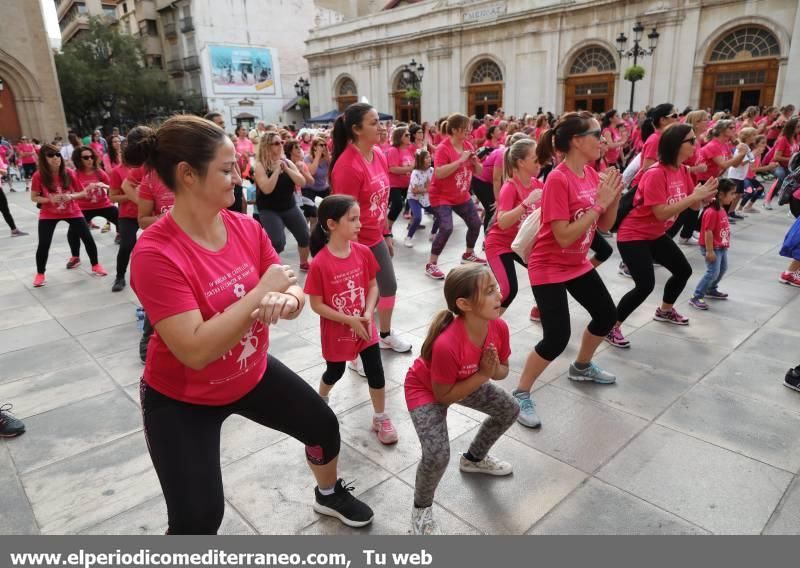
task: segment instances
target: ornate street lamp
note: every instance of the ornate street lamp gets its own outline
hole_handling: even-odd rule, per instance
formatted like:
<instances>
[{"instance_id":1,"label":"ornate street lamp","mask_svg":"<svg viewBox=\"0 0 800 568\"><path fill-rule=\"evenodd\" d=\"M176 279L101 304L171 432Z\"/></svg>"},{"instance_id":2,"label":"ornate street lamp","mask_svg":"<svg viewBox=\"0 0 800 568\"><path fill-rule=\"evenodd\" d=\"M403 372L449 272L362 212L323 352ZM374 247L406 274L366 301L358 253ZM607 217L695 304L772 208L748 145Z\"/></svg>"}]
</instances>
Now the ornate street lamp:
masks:
<instances>
[{"instance_id":1,"label":"ornate street lamp","mask_svg":"<svg viewBox=\"0 0 800 568\"><path fill-rule=\"evenodd\" d=\"M633 29L634 35L634 41L633 46L630 50L626 50L626 47L628 39L622 31L616 39L618 46L618 52L620 57L633 57L633 64L636 68L638 58L652 55L656 49L659 36L655 26L647 36L649 41L649 49L643 48L640 44L645 27L637 21ZM631 90L629 111L633 113L635 82L639 79L631 78Z\"/></svg>"},{"instance_id":2,"label":"ornate street lamp","mask_svg":"<svg viewBox=\"0 0 800 568\"><path fill-rule=\"evenodd\" d=\"M310 81L302 77L293 85L297 96L299 98L297 106L301 111L304 119L305 119L305 108L310 107L309 94L310 96ZM301 98L305 104L300 103Z\"/></svg>"}]
</instances>

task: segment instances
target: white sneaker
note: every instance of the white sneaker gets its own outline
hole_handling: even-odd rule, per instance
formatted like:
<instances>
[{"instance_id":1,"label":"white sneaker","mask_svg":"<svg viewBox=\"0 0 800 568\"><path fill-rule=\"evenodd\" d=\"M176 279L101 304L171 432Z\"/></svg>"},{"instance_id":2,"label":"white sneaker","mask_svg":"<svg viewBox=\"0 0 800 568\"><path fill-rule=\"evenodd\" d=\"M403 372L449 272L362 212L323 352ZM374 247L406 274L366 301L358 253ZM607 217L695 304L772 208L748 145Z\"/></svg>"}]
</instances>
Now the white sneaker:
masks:
<instances>
[{"instance_id":1,"label":"white sneaker","mask_svg":"<svg viewBox=\"0 0 800 568\"><path fill-rule=\"evenodd\" d=\"M412 510L411 522L413 535L433 535L438 533L437 528L433 518L432 507L420 508L413 507Z\"/></svg>"},{"instance_id":2,"label":"white sneaker","mask_svg":"<svg viewBox=\"0 0 800 568\"><path fill-rule=\"evenodd\" d=\"M402 339L392 331L389 336L380 338L379 345L381 349L390 349L396 352L401 353L409 352L412 348L412 344Z\"/></svg>"},{"instance_id":3,"label":"white sneaker","mask_svg":"<svg viewBox=\"0 0 800 568\"><path fill-rule=\"evenodd\" d=\"M348 361L347 366L350 369L354 371L363 377L366 377L366 373L363 367L362 360L358 357L352 361Z\"/></svg>"},{"instance_id":4,"label":"white sneaker","mask_svg":"<svg viewBox=\"0 0 800 568\"><path fill-rule=\"evenodd\" d=\"M471 473L482 473L495 476L505 476L513 473L513 468L511 464L507 462L499 460L489 455L479 462L473 462L461 455L459 467L462 472Z\"/></svg>"},{"instance_id":5,"label":"white sneaker","mask_svg":"<svg viewBox=\"0 0 800 568\"><path fill-rule=\"evenodd\" d=\"M409 248L413 248L414 244L413 243L413 239L409 237L407 237L404 241L404 246L405 246Z\"/></svg>"},{"instance_id":6,"label":"white sneaker","mask_svg":"<svg viewBox=\"0 0 800 568\"><path fill-rule=\"evenodd\" d=\"M699 243L698 239L697 239L693 236L694 237L687 238L679 237L679 243L682 245L692 246L693 245L698 245Z\"/></svg>"}]
</instances>

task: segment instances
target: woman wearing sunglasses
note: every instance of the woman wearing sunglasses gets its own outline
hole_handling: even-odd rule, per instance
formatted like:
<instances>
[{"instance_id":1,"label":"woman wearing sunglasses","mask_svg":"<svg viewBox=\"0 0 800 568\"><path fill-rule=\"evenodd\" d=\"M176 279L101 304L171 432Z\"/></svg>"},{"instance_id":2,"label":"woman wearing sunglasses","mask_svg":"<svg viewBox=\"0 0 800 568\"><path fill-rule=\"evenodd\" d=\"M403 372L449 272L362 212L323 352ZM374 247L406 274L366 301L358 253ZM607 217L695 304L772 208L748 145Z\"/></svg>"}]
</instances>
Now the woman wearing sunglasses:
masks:
<instances>
[{"instance_id":1,"label":"woman wearing sunglasses","mask_svg":"<svg viewBox=\"0 0 800 568\"><path fill-rule=\"evenodd\" d=\"M617 378L592 362L594 353L617 320L614 303L602 280L587 256L597 228L608 230L614 223L622 188L622 179L615 167L598 174L591 166L601 155L601 131L599 123L587 112L565 114L554 128L543 133L535 154L539 163L548 163L558 150L564 157L548 176L544 186L541 210L541 227L528 260L528 271L534 297L540 310L543 338L528 355L518 386L512 393L520 406L518 422L527 427L535 428L541 425L530 392L535 381L564 350L570 339L570 319L567 293L576 299L590 314L592 319L584 333L577 358L569 367L570 380L610 384Z\"/></svg>"},{"instance_id":2,"label":"woman wearing sunglasses","mask_svg":"<svg viewBox=\"0 0 800 568\"><path fill-rule=\"evenodd\" d=\"M97 248L83 214L78 205L78 200L83 199L99 190L104 191L107 186L99 182L92 182L86 185L81 182L75 172L67 169L57 146L45 143L39 151L38 170L33 176L31 183L31 200L40 206L38 229L39 242L36 253L37 273L33 283L34 287L45 286L45 271L54 232L59 221L66 221L70 226L75 228L77 235L83 242L90 259L93 274L99 276L107 276L106 270L99 264Z\"/></svg>"},{"instance_id":3,"label":"woman wearing sunglasses","mask_svg":"<svg viewBox=\"0 0 800 568\"><path fill-rule=\"evenodd\" d=\"M106 190L110 187L110 177L100 166L100 160L98 154L89 146L80 146L73 151L72 160L76 165L75 173L79 181L85 186L93 183L98 184L95 190L87 192L87 197L75 200L88 224L96 217L102 217L114 225L118 232L118 210L110 200ZM68 229L67 237L70 248L71 256L66 265L67 269L76 268L80 263L80 239L77 228L73 225Z\"/></svg>"},{"instance_id":4,"label":"woman wearing sunglasses","mask_svg":"<svg viewBox=\"0 0 800 568\"><path fill-rule=\"evenodd\" d=\"M717 192L717 179L713 177L695 187L688 168L684 163L694 152L696 136L691 126L686 124L674 124L662 132L658 148L659 162L644 173L637 188L633 208L620 225L617 237L619 251L634 280L635 287L622 297L617 307L617 323L605 338L609 343L619 348L627 348L631 345L621 332L620 325L648 297L655 287L654 261L659 263L672 274L665 284L661 305L654 314L653 320L678 325L688 325L689 320L677 312L673 306L692 273L691 266L678 246L666 233L681 213L688 208L699 209L703 201L712 197Z\"/></svg>"},{"instance_id":5,"label":"woman wearing sunglasses","mask_svg":"<svg viewBox=\"0 0 800 568\"><path fill-rule=\"evenodd\" d=\"M640 168L636 176L631 183L634 188L638 183L645 171L658 161L658 146L662 132L669 126L677 122L679 118L679 114L676 108L670 103L664 103L656 106L648 111L641 125L641 139L643 143Z\"/></svg>"}]
</instances>

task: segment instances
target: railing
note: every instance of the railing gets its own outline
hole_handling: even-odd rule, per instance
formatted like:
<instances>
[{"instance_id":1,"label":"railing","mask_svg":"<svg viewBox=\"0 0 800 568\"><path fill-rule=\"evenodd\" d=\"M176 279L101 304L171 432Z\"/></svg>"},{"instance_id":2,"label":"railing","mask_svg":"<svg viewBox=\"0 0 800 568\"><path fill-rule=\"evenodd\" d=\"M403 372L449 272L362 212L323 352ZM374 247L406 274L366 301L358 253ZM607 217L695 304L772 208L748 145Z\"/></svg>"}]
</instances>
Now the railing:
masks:
<instances>
[{"instance_id":1,"label":"railing","mask_svg":"<svg viewBox=\"0 0 800 568\"><path fill-rule=\"evenodd\" d=\"M167 68L168 72L172 75L179 75L183 74L184 69L183 68L183 63L181 59L177 59L167 61Z\"/></svg>"},{"instance_id":2,"label":"railing","mask_svg":"<svg viewBox=\"0 0 800 568\"><path fill-rule=\"evenodd\" d=\"M193 18L191 17L185 17L181 19L181 31L185 33L185 32L189 32L194 30Z\"/></svg>"},{"instance_id":3,"label":"railing","mask_svg":"<svg viewBox=\"0 0 800 568\"><path fill-rule=\"evenodd\" d=\"M194 70L200 68L199 56L195 55L193 56L188 56L183 59L183 63L184 69L188 71Z\"/></svg>"}]
</instances>

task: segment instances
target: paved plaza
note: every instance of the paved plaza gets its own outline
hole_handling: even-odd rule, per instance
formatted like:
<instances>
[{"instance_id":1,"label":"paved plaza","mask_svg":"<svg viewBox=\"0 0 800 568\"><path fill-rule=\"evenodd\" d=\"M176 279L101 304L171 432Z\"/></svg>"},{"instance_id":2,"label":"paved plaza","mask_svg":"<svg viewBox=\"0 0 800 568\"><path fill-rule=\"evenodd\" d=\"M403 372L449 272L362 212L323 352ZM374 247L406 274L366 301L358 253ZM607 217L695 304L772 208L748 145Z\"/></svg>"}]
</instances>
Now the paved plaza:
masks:
<instances>
[{"instance_id":1,"label":"paved plaza","mask_svg":"<svg viewBox=\"0 0 800 568\"><path fill-rule=\"evenodd\" d=\"M573 338L568 350L539 380L534 394L544 426L538 431L514 425L492 451L514 465L514 474L504 479L462 474L452 462L436 494L435 516L443 532L475 534L630 533L800 533L800 394L781 385L786 369L800 361L800 290L781 285L776 278L788 262L776 254L790 220L785 209L758 213L733 227L730 270L721 287L732 296L703 314L690 309L683 294L677 307L692 320L688 329L651 321L660 294L655 292L622 328L633 345L629 351L603 345L596 360L620 377L614 386L574 384L565 375L588 315L572 303ZM138 383L143 368L138 358L137 301L132 291L111 294L112 276L99 280L90 276L86 255L80 268L67 272L66 224L59 226L50 255L47 287L33 290L36 211L27 194L7 194L17 223L32 236L10 239L4 227L0 240L0 402L11 402L28 429L22 437L0 442L0 534L159 534L166 529L166 508L145 444L138 401ZM221 532L233 534L331 534L355 531L312 512L313 478L306 468L302 444L237 416L224 424L221 453L227 504ZM371 410L366 381L349 371L332 393L331 405L339 416L342 437L341 474L375 510L375 521L365 532L407 535L419 445L404 402L402 383L413 356L383 352L387 383L387 406L401 438L395 447L382 447L369 429ZM422 274L430 243L420 231L414 250L399 246L394 260L400 288L394 325L419 351L431 314L444 304L440 284ZM271 332L270 351L316 388L323 370L317 317L307 308L297 320L278 324ZM501 385L513 389L528 351L541 337L541 328L527 319L533 297L525 285L506 318L512 330L511 374ZM466 450L482 415L455 405L448 416L453 460ZM633 284L617 274L617 253L600 271L615 300ZM93 231L102 262L112 275L115 264L114 232ZM464 227L458 227L440 262L445 271L455 265L462 251ZM688 287L694 286L705 265L697 250L684 248L695 271ZM664 285L665 269L657 268L657 291ZM298 257L293 249L282 256L296 267Z\"/></svg>"}]
</instances>

